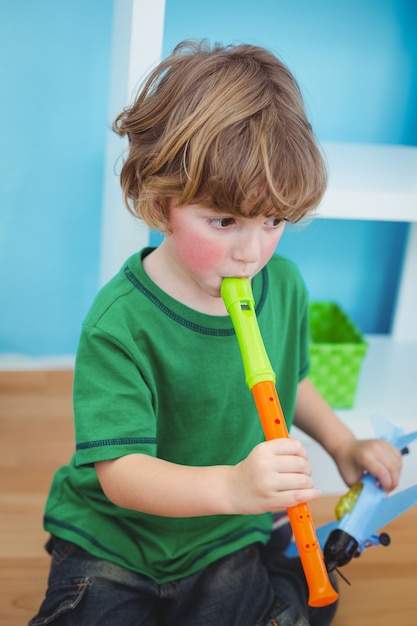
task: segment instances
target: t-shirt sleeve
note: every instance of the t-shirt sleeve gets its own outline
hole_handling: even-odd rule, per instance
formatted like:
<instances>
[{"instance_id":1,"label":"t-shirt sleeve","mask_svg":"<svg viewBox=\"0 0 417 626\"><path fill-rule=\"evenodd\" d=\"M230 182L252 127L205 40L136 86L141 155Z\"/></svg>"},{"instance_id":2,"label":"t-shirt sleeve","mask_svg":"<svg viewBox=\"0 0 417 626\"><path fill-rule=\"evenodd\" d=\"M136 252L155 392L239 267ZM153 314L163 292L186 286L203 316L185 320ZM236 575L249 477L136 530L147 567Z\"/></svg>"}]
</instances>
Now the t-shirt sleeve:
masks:
<instances>
[{"instance_id":1,"label":"t-shirt sleeve","mask_svg":"<svg viewBox=\"0 0 417 626\"><path fill-rule=\"evenodd\" d=\"M76 361L74 384L74 416L76 443L75 461L77 465L89 464L103 460L107 460L134 453L143 453L156 456L156 422L152 394L143 377L138 365L123 345L110 335L95 327L83 326Z\"/></svg>"}]
</instances>

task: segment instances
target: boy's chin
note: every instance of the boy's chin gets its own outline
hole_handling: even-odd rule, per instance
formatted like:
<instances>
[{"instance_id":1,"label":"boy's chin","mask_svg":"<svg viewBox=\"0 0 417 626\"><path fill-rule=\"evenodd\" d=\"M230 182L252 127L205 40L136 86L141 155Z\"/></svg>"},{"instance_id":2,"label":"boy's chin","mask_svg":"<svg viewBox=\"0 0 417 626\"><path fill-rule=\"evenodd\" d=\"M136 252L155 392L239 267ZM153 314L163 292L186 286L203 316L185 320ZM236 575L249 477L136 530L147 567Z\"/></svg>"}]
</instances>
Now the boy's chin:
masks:
<instances>
[{"instance_id":1,"label":"boy's chin","mask_svg":"<svg viewBox=\"0 0 417 626\"><path fill-rule=\"evenodd\" d=\"M215 298L221 298L221 289L220 285L218 286L212 286L207 288L207 294L212 297Z\"/></svg>"}]
</instances>

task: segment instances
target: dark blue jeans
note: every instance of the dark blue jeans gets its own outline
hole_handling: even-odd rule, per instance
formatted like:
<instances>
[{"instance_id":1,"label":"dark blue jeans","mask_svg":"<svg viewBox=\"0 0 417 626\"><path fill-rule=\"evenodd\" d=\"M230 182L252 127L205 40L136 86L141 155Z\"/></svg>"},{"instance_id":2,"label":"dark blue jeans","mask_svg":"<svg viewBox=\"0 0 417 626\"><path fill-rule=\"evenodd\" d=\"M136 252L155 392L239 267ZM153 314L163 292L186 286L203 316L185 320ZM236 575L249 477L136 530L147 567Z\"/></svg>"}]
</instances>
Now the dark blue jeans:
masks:
<instances>
[{"instance_id":1,"label":"dark blue jeans","mask_svg":"<svg viewBox=\"0 0 417 626\"><path fill-rule=\"evenodd\" d=\"M52 537L46 546L52 557L47 594L38 614L29 622L29 626L41 626L49 624L56 626L256 626L325 626L331 623L336 610L336 604L315 610L307 607L308 592L299 559L287 559L279 552L255 544L224 558L188 577L165 584L159 585L144 576L125 569L113 563L96 558L74 544Z\"/></svg>"}]
</instances>

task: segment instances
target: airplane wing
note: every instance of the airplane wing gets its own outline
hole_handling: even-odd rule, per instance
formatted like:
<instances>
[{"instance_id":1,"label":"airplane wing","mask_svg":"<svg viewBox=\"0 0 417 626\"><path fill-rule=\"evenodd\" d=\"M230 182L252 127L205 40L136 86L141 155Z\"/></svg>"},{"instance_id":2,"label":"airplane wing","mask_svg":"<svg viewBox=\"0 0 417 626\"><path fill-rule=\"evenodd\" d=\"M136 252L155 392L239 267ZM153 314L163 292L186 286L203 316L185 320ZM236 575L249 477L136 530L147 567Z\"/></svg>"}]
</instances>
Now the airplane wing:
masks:
<instances>
[{"instance_id":1,"label":"airplane wing","mask_svg":"<svg viewBox=\"0 0 417 626\"><path fill-rule=\"evenodd\" d=\"M372 518L372 524L373 528L372 532L376 532L417 503L417 484L397 494L385 498L378 507Z\"/></svg>"},{"instance_id":2,"label":"airplane wing","mask_svg":"<svg viewBox=\"0 0 417 626\"><path fill-rule=\"evenodd\" d=\"M381 416L373 416L371 419L375 434L379 438L384 439L397 447L400 451L417 438L417 431L405 435L403 429L396 426Z\"/></svg>"}]
</instances>

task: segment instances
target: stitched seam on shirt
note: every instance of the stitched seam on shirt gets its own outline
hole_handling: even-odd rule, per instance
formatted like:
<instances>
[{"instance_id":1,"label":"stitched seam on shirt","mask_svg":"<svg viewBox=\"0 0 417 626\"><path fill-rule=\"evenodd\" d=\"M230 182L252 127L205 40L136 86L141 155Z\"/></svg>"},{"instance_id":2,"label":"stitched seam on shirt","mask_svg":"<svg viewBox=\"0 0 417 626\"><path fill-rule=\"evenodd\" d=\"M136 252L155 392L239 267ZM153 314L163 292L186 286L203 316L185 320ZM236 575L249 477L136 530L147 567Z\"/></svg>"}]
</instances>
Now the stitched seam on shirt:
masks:
<instances>
[{"instance_id":1,"label":"stitched seam on shirt","mask_svg":"<svg viewBox=\"0 0 417 626\"><path fill-rule=\"evenodd\" d=\"M235 334L234 328L226 329L214 329L206 327L193 323L177 314L165 305L140 282L127 265L124 270L126 276L130 282L162 312L174 321L191 330L197 333L215 336L230 336ZM261 297L259 302L255 309L257 314L260 312L263 307L265 301L267 290L267 274L265 268L263 268L262 273L263 280Z\"/></svg>"},{"instance_id":2,"label":"stitched seam on shirt","mask_svg":"<svg viewBox=\"0 0 417 626\"><path fill-rule=\"evenodd\" d=\"M80 528L68 523L49 516L44 516L44 525L53 525L70 531L74 533L87 539L90 543L109 555L116 556L128 566L133 567L132 563L120 554L107 548L93 536L89 533Z\"/></svg>"},{"instance_id":3,"label":"stitched seam on shirt","mask_svg":"<svg viewBox=\"0 0 417 626\"><path fill-rule=\"evenodd\" d=\"M150 437L132 437L130 438L123 438L107 439L99 440L88 442L83 442L76 445L76 450L88 449L106 446L119 445L151 444L156 444L156 438Z\"/></svg>"}]
</instances>

